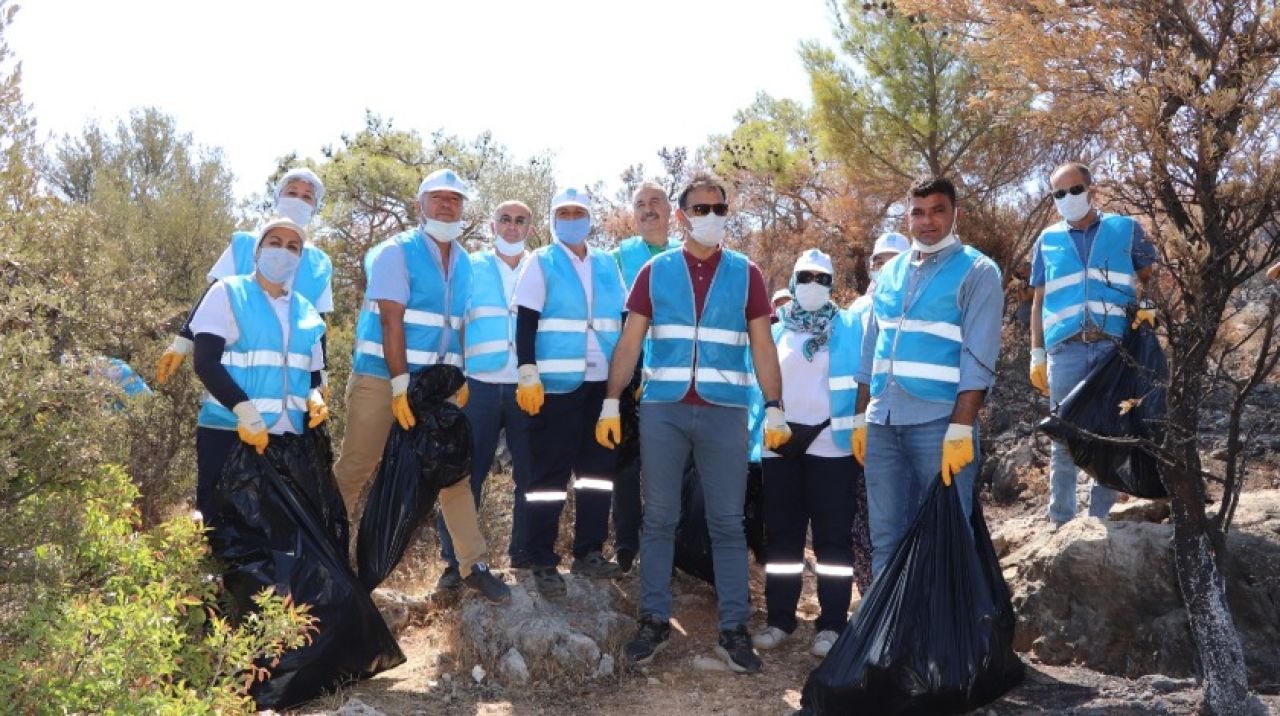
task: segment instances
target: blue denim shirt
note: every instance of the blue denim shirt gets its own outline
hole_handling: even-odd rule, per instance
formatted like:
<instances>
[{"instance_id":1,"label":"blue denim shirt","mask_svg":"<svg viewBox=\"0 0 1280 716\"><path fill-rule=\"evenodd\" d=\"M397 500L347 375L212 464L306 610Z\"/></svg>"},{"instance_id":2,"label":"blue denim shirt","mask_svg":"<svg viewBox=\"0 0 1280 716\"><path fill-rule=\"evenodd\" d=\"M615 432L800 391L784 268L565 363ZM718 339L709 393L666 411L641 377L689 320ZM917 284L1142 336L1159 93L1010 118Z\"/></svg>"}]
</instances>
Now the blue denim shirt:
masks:
<instances>
[{"instance_id":1,"label":"blue denim shirt","mask_svg":"<svg viewBox=\"0 0 1280 716\"><path fill-rule=\"evenodd\" d=\"M1001 344L1002 315L1004 300L1000 272L993 262L978 262L961 284L957 297L962 308L962 328L963 340L958 391L987 390L994 386L996 366ZM926 401L912 396L891 379L880 396L872 398L866 412L867 422L883 425L914 425L949 418L955 405ZM963 248L957 243L910 266L908 278L908 294L913 293L924 278L931 276L946 259ZM868 319L862 347L861 365L856 379L860 385L870 385L878 327L873 309Z\"/></svg>"}]
</instances>

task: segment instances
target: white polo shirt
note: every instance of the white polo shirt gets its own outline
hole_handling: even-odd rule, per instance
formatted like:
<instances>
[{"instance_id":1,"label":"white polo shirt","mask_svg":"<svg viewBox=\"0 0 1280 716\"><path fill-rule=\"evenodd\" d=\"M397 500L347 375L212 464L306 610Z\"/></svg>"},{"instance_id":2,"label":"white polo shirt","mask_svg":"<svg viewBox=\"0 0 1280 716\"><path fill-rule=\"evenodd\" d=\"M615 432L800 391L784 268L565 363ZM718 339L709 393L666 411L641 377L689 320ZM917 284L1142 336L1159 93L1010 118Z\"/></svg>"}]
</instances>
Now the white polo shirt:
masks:
<instances>
[{"instance_id":1,"label":"white polo shirt","mask_svg":"<svg viewBox=\"0 0 1280 716\"><path fill-rule=\"evenodd\" d=\"M538 260L527 260L516 286L514 300L516 307L522 307L541 312L545 306L546 296L545 278ZM584 380L590 382L606 381L608 377L608 362L605 358L594 329L588 327L587 332L586 360L587 364ZM593 303L592 261L589 252L580 260L563 242L557 241L555 245L567 255L583 287L587 304L587 315L590 316ZM616 262L610 260L610 265L616 270Z\"/></svg>"}]
</instances>

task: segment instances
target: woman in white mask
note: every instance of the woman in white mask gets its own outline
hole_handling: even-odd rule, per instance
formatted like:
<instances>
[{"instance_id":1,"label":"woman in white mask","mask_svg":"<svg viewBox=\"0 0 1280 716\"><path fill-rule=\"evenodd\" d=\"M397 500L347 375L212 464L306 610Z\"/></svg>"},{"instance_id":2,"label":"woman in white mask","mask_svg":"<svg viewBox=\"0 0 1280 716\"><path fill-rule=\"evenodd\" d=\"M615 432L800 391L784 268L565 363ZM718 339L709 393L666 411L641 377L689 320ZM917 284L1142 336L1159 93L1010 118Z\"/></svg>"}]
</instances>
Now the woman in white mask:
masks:
<instances>
[{"instance_id":1,"label":"woman in white mask","mask_svg":"<svg viewBox=\"0 0 1280 716\"><path fill-rule=\"evenodd\" d=\"M254 272L216 280L191 318L195 371L207 391L198 421L197 438L198 485L196 505L203 514L211 514L215 487L222 468L238 439L262 454L272 440L289 440L328 419L328 409L319 390L324 361L321 344L325 324L311 302L298 291L287 291L286 285L300 265L307 232L287 217L274 217L263 226L254 250Z\"/></svg>"},{"instance_id":2,"label":"woman in white mask","mask_svg":"<svg viewBox=\"0 0 1280 716\"><path fill-rule=\"evenodd\" d=\"M789 285L794 300L772 330L782 375L784 411L791 428L792 440L772 451L762 446L759 427L753 431L753 451L760 450L764 480L764 514L767 548L766 579L767 627L752 637L756 649L770 649L779 645L797 627L796 610L802 586L806 533L812 528L820 613L810 653L824 657L846 624L856 573L861 591L869 588L870 552L862 472L848 448L857 392L854 380L859 361L862 327L852 311L841 311L831 299L833 272L831 257L817 249L808 249L797 259Z\"/></svg>"}]
</instances>

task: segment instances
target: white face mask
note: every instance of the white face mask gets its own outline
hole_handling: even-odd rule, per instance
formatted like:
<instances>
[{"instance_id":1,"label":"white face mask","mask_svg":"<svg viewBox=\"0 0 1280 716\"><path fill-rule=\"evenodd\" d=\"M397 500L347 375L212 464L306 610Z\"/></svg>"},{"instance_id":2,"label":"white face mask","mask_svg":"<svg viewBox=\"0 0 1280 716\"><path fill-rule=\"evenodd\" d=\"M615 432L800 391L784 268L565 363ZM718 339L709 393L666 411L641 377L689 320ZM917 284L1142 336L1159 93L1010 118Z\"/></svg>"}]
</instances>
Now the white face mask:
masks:
<instances>
[{"instance_id":1,"label":"white face mask","mask_svg":"<svg viewBox=\"0 0 1280 716\"><path fill-rule=\"evenodd\" d=\"M871 283L877 282L879 277L881 273L881 269L878 269L869 271L869 276Z\"/></svg>"},{"instance_id":2,"label":"white face mask","mask_svg":"<svg viewBox=\"0 0 1280 716\"><path fill-rule=\"evenodd\" d=\"M295 197L282 196L276 203L274 212L289 219L299 226L305 227L314 213L314 207L305 201Z\"/></svg>"},{"instance_id":3,"label":"white face mask","mask_svg":"<svg viewBox=\"0 0 1280 716\"><path fill-rule=\"evenodd\" d=\"M504 238L499 237L494 240L495 250L501 255L510 257L520 255L525 249L526 241L522 241L514 243L507 242Z\"/></svg>"},{"instance_id":4,"label":"white face mask","mask_svg":"<svg viewBox=\"0 0 1280 716\"><path fill-rule=\"evenodd\" d=\"M918 252L923 255L933 254L939 252L957 242L957 238L954 232L956 223L958 216L953 216L953 220L950 228L948 234L935 244L931 245L925 245L913 238L912 245L913 250Z\"/></svg>"},{"instance_id":5,"label":"white face mask","mask_svg":"<svg viewBox=\"0 0 1280 716\"><path fill-rule=\"evenodd\" d=\"M719 216L711 213L701 217L688 217L691 227L691 235L699 244L709 247L713 247L722 243L725 237L725 226L727 222L727 216Z\"/></svg>"},{"instance_id":6,"label":"white face mask","mask_svg":"<svg viewBox=\"0 0 1280 716\"><path fill-rule=\"evenodd\" d=\"M817 311L829 301L831 289L816 282L795 285L794 294L795 301L804 311Z\"/></svg>"},{"instance_id":7,"label":"white face mask","mask_svg":"<svg viewBox=\"0 0 1280 716\"><path fill-rule=\"evenodd\" d=\"M428 218L423 221L423 230L432 238L439 243L448 243L458 238L462 234L464 226L462 221L450 222L444 222Z\"/></svg>"},{"instance_id":8,"label":"white face mask","mask_svg":"<svg viewBox=\"0 0 1280 716\"><path fill-rule=\"evenodd\" d=\"M1086 191L1076 195L1068 194L1061 199L1054 199L1056 209L1063 219L1069 222L1079 221L1089 214L1091 206L1087 190Z\"/></svg>"}]
</instances>

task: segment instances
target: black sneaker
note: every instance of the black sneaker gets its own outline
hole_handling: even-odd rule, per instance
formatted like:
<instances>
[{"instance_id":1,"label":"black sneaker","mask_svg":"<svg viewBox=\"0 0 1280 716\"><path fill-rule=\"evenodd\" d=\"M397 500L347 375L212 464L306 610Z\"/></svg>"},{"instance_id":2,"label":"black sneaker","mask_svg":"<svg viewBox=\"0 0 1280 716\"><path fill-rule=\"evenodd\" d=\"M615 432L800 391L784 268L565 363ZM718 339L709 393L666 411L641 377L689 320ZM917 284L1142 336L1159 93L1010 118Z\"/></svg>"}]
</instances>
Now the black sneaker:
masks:
<instances>
[{"instance_id":1,"label":"black sneaker","mask_svg":"<svg viewBox=\"0 0 1280 716\"><path fill-rule=\"evenodd\" d=\"M646 615L639 620L639 628L637 633L624 647L624 656L631 665L645 665L651 662L655 655L664 648L670 639L671 629L669 622L659 620L654 617Z\"/></svg>"},{"instance_id":2,"label":"black sneaker","mask_svg":"<svg viewBox=\"0 0 1280 716\"><path fill-rule=\"evenodd\" d=\"M484 563L477 563L472 568L471 572L463 581L468 588L479 593L491 603L505 603L510 601L510 589L501 579L494 575Z\"/></svg>"},{"instance_id":3,"label":"black sneaker","mask_svg":"<svg viewBox=\"0 0 1280 716\"><path fill-rule=\"evenodd\" d=\"M762 664L753 647L750 635L745 625L740 625L735 628L721 631L718 644L715 649L716 654L725 662L730 669L738 673L759 673L762 668Z\"/></svg>"},{"instance_id":4,"label":"black sneaker","mask_svg":"<svg viewBox=\"0 0 1280 716\"><path fill-rule=\"evenodd\" d=\"M621 572L619 565L606 559L600 551L593 551L580 558L575 558L570 570L572 574L578 575L593 579L607 579L615 577Z\"/></svg>"},{"instance_id":5,"label":"black sneaker","mask_svg":"<svg viewBox=\"0 0 1280 716\"><path fill-rule=\"evenodd\" d=\"M460 588L463 582L458 566L449 566L444 571L439 578L436 587L437 590L454 590Z\"/></svg>"},{"instance_id":6,"label":"black sneaker","mask_svg":"<svg viewBox=\"0 0 1280 716\"><path fill-rule=\"evenodd\" d=\"M519 569L524 570L531 569L532 565L530 561L527 557L509 557L509 563L510 569Z\"/></svg>"},{"instance_id":7,"label":"black sneaker","mask_svg":"<svg viewBox=\"0 0 1280 716\"><path fill-rule=\"evenodd\" d=\"M633 567L636 556L636 551L624 548L617 551L615 556L618 565L622 573L630 573Z\"/></svg>"},{"instance_id":8,"label":"black sneaker","mask_svg":"<svg viewBox=\"0 0 1280 716\"><path fill-rule=\"evenodd\" d=\"M533 567L532 572L537 590L544 598L554 598L563 597L567 591L566 583L556 567Z\"/></svg>"}]
</instances>

